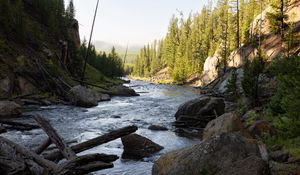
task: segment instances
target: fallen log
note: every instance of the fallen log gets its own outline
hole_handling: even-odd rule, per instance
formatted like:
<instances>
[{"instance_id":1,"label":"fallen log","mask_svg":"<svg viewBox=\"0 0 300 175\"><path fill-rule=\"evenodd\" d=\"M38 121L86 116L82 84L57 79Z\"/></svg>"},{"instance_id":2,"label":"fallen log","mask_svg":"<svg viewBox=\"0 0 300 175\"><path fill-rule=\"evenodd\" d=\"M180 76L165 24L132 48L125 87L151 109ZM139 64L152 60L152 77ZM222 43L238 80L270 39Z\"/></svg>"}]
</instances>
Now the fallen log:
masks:
<instances>
[{"instance_id":1,"label":"fallen log","mask_svg":"<svg viewBox=\"0 0 300 175\"><path fill-rule=\"evenodd\" d=\"M68 160L76 158L76 155L74 151L69 147L68 146L65 142L59 135L56 131L50 124L47 120L42 117L38 115L37 114L34 118L40 126L46 133L49 137L49 138L57 147L66 159L68 159Z\"/></svg>"},{"instance_id":2,"label":"fallen log","mask_svg":"<svg viewBox=\"0 0 300 175\"><path fill-rule=\"evenodd\" d=\"M118 156L114 155L98 154L92 154L81 156L75 158L58 165L48 160L44 159L35 153L5 138L0 137L0 160L1 174L17 175L22 174L29 174L42 175L47 174L64 175L68 175L72 174L81 175L92 172L108 168L112 168L113 166L112 162L118 159Z\"/></svg>"},{"instance_id":3,"label":"fallen log","mask_svg":"<svg viewBox=\"0 0 300 175\"><path fill-rule=\"evenodd\" d=\"M36 148L35 152L36 154L40 154L49 147L52 143L51 139L50 138L46 138L48 139L43 142L42 143L38 148Z\"/></svg>"},{"instance_id":4,"label":"fallen log","mask_svg":"<svg viewBox=\"0 0 300 175\"><path fill-rule=\"evenodd\" d=\"M8 170L13 170L13 169L22 171L22 167L21 170L18 166L18 164L21 166L31 166L35 166L39 165L40 167L45 169L44 171L52 172L53 171L58 169L58 166L54 163L41 157L35 153L11 141L5 138L0 136L0 165L4 165L5 166L7 162L13 163L17 164L15 168L14 165L6 165L11 168ZM33 165L36 164L38 164L37 165Z\"/></svg>"},{"instance_id":5,"label":"fallen log","mask_svg":"<svg viewBox=\"0 0 300 175\"><path fill-rule=\"evenodd\" d=\"M128 126L108 133L85 142L80 143L76 145L71 146L71 148L75 153L79 153L92 148L100 145L114 140L130 134L135 132L138 128L135 126ZM54 151L50 153L43 156L47 159L50 160L59 160L63 158L61 153L59 152L61 151Z\"/></svg>"},{"instance_id":6,"label":"fallen log","mask_svg":"<svg viewBox=\"0 0 300 175\"><path fill-rule=\"evenodd\" d=\"M103 89L104 90L108 90L108 88L98 85L84 81L73 78L71 79L73 80L80 83L91 86Z\"/></svg>"},{"instance_id":7,"label":"fallen log","mask_svg":"<svg viewBox=\"0 0 300 175\"><path fill-rule=\"evenodd\" d=\"M37 125L29 124L15 121L9 120L0 120L0 124L9 125L7 126L3 126L4 128L9 129L23 130L29 130L41 128Z\"/></svg>"},{"instance_id":8,"label":"fallen log","mask_svg":"<svg viewBox=\"0 0 300 175\"><path fill-rule=\"evenodd\" d=\"M92 154L88 155L80 156L76 158L66 162L59 167L58 171L54 174L61 175L69 175L69 173L79 175L83 175L91 172L98 171L103 169L112 168L113 166L112 162L118 159L118 156L111 155L97 154Z\"/></svg>"}]
</instances>

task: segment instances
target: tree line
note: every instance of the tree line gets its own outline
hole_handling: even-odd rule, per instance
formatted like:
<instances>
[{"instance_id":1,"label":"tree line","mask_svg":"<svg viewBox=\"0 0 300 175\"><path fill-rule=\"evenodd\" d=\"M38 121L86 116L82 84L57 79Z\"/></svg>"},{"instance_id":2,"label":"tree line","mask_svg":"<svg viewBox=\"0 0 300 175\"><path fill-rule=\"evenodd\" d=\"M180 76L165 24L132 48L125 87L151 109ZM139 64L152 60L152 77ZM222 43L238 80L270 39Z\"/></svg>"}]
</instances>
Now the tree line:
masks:
<instances>
[{"instance_id":1,"label":"tree line","mask_svg":"<svg viewBox=\"0 0 300 175\"><path fill-rule=\"evenodd\" d=\"M87 63L89 64L105 75L105 76L113 78L117 77L121 77L125 74L124 69L123 62L121 58L117 53L114 47L112 48L111 52L107 54L106 52L97 52L94 45L91 45L89 50L88 55ZM79 54L82 58L84 58L87 51L87 44L85 40L84 40L80 47Z\"/></svg>"},{"instance_id":2,"label":"tree line","mask_svg":"<svg viewBox=\"0 0 300 175\"><path fill-rule=\"evenodd\" d=\"M220 57L219 69L226 70L228 56L232 51L238 48L243 44L253 41L257 38L249 26L251 26L252 22L260 12L260 1L254 0L218 0L214 6L212 0L210 3L203 7L200 13L190 14L186 19L181 12L178 18L175 14L171 20L169 26L168 31L164 39L147 45L142 49L137 59L133 73L134 76L148 77L153 75L162 68L168 67L171 75L172 79L178 82L183 82L190 76L195 74L199 76L202 72L204 63L207 57L216 55ZM262 8L266 8L264 3Z\"/></svg>"}]
</instances>

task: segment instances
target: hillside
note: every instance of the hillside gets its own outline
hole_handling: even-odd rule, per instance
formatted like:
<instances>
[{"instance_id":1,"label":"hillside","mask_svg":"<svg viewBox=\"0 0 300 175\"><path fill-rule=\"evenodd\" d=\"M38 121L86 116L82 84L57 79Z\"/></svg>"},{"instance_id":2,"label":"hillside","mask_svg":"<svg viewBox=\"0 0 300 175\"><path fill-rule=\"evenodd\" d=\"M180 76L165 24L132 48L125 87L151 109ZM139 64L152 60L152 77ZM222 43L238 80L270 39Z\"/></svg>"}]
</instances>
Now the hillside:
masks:
<instances>
[{"instance_id":1,"label":"hillside","mask_svg":"<svg viewBox=\"0 0 300 175\"><path fill-rule=\"evenodd\" d=\"M62 99L66 100L68 91L71 87L80 84L73 79L80 79L82 75L83 59L78 53L81 44L80 42L78 22L74 19L68 11L65 12L63 1L49 1L39 0L35 1L27 0L9 1L5 0L1 1L0 14L1 14L0 21L1 26L0 31L0 99L10 98L14 96L36 94L53 96L57 96ZM97 84L105 88L119 82L104 76L102 73L88 65L86 80L93 84ZM50 5L58 10L49 10Z\"/></svg>"}]
</instances>

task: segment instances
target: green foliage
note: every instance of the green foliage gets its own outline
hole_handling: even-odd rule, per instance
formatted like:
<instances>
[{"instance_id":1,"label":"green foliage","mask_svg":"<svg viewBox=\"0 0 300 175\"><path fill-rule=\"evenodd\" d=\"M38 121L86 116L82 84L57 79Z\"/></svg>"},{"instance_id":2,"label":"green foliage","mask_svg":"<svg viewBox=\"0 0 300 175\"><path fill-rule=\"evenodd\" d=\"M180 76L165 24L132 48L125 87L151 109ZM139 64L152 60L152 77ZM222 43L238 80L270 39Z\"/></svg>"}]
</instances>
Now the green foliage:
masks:
<instances>
[{"instance_id":1,"label":"green foliage","mask_svg":"<svg viewBox=\"0 0 300 175\"><path fill-rule=\"evenodd\" d=\"M67 18L74 19L75 17L75 10L73 0L70 0L69 3L69 4L66 10L66 14Z\"/></svg>"},{"instance_id":2,"label":"green foliage","mask_svg":"<svg viewBox=\"0 0 300 175\"><path fill-rule=\"evenodd\" d=\"M181 17L173 16L170 22L168 30L164 39L158 42L156 40L154 43L146 45L140 52L140 53L136 60L133 75L141 77L149 77L154 75L162 69L168 67L168 69L172 79L175 82L179 83L183 82L192 75L201 75L204 63L207 57L217 54L222 57L222 61L220 62L219 69L223 68L225 71L227 67L227 61L230 53L238 47L236 39L237 40L239 36L240 44L248 42L250 38L254 38L253 34L249 33L249 27L253 20L259 12L259 3L255 0L239 0L239 8L236 7L236 3L232 3L232 0L218 0L217 4L213 7L212 3L203 7L200 13L197 13L193 15L190 14L187 18L180 14Z\"/></svg>"},{"instance_id":3,"label":"green foliage","mask_svg":"<svg viewBox=\"0 0 300 175\"><path fill-rule=\"evenodd\" d=\"M287 19L289 18L287 14L286 13L287 7L289 6L290 0L272 0L271 3L271 7L273 8L274 12L270 13L267 13L267 18L269 21L271 30L277 33L281 33L281 34L283 38L283 34L282 31L288 26L286 22Z\"/></svg>"},{"instance_id":4,"label":"green foliage","mask_svg":"<svg viewBox=\"0 0 300 175\"><path fill-rule=\"evenodd\" d=\"M278 132L276 136L271 137L269 136L264 138L264 141L271 151L275 147L282 147L286 150L288 150L291 155L296 156L300 156L300 139L299 135L300 131L300 116L299 118L300 111L299 107L300 103L300 58L293 56L287 59L285 58L278 58L272 62L267 71L270 73L270 76L276 76L277 82L277 90L275 94L272 98L268 106L264 111L263 115L267 120L271 121L274 126Z\"/></svg>"},{"instance_id":5,"label":"green foliage","mask_svg":"<svg viewBox=\"0 0 300 175\"><path fill-rule=\"evenodd\" d=\"M237 74L236 69L233 69L232 71L232 75L230 79L228 81L225 87L226 90L226 94L230 94L230 100L231 98L234 102L235 101L239 98L239 94L238 92L239 90L237 84Z\"/></svg>"},{"instance_id":6,"label":"green foliage","mask_svg":"<svg viewBox=\"0 0 300 175\"><path fill-rule=\"evenodd\" d=\"M264 64L263 59L259 57L255 57L253 61L251 62L247 61L247 62L244 67L244 75L242 81L242 87L245 94L249 99L252 107L257 106L259 103L259 95L261 88L259 85L259 77L262 72L263 72L264 68Z\"/></svg>"},{"instance_id":7,"label":"green foliage","mask_svg":"<svg viewBox=\"0 0 300 175\"><path fill-rule=\"evenodd\" d=\"M88 61L87 59L88 64L89 64L95 68L106 76L111 77L122 77L124 74L123 62L116 52L115 48L113 46L111 53L108 54L108 55L104 52L97 53L94 46L92 45L89 51L88 56ZM79 58L84 59L87 51L86 41L85 43L84 41L80 48L79 54Z\"/></svg>"},{"instance_id":8,"label":"green foliage","mask_svg":"<svg viewBox=\"0 0 300 175\"><path fill-rule=\"evenodd\" d=\"M299 135L295 133L300 133L300 107L299 109L300 101L300 58L294 56L287 59L279 58L278 60L274 61L269 69L272 75L276 76L278 81L278 85L276 94L272 98L269 107L271 114L275 119L274 120L278 123L277 125L280 130L284 131L285 134L290 137L294 137Z\"/></svg>"}]
</instances>

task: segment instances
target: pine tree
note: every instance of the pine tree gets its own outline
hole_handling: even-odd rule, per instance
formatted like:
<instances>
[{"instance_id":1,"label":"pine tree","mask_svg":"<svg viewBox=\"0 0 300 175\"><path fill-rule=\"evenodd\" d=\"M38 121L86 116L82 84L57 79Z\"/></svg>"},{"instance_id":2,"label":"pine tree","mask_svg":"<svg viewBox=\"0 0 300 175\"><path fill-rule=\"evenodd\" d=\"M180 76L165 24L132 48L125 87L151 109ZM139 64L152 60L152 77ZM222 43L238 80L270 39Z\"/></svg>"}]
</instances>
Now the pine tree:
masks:
<instances>
[{"instance_id":1,"label":"pine tree","mask_svg":"<svg viewBox=\"0 0 300 175\"><path fill-rule=\"evenodd\" d=\"M66 10L66 15L67 19L71 20L75 18L75 10L73 0L70 0Z\"/></svg>"}]
</instances>

